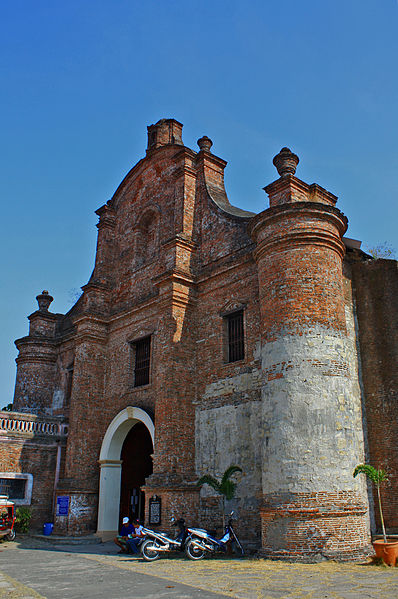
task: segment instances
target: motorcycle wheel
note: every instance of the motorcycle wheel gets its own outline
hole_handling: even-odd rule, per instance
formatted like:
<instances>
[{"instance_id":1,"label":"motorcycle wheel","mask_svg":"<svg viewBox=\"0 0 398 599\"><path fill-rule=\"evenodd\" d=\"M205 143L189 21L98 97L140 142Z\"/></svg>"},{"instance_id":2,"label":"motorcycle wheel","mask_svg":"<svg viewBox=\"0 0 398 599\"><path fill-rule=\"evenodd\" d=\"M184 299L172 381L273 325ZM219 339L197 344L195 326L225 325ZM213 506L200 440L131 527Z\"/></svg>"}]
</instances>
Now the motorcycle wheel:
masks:
<instances>
[{"instance_id":1,"label":"motorcycle wheel","mask_svg":"<svg viewBox=\"0 0 398 599\"><path fill-rule=\"evenodd\" d=\"M141 546L141 553L144 560L149 561L153 561L157 560L160 556L159 552L156 548L156 544L155 543L152 539L148 539L148 540L143 542Z\"/></svg>"},{"instance_id":2,"label":"motorcycle wheel","mask_svg":"<svg viewBox=\"0 0 398 599\"><path fill-rule=\"evenodd\" d=\"M4 536L4 539L7 541L11 541L15 540L16 536L16 534L14 529L12 529L8 534Z\"/></svg>"},{"instance_id":3,"label":"motorcycle wheel","mask_svg":"<svg viewBox=\"0 0 398 599\"><path fill-rule=\"evenodd\" d=\"M196 546L190 541L186 544L185 551L187 557L192 560L198 560L203 559L205 555L205 551L202 549Z\"/></svg>"}]
</instances>

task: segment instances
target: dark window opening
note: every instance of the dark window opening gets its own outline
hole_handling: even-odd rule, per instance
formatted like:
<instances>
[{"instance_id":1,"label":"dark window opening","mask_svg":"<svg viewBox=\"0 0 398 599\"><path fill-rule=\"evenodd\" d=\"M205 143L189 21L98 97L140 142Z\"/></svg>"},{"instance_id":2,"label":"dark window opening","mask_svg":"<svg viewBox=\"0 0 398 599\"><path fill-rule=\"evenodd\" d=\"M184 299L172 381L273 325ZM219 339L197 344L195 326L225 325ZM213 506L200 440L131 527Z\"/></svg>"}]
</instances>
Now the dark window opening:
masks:
<instances>
[{"instance_id":1,"label":"dark window opening","mask_svg":"<svg viewBox=\"0 0 398 599\"><path fill-rule=\"evenodd\" d=\"M226 317L227 322L228 344L228 362L235 362L244 358L244 339L243 316L243 310L231 314Z\"/></svg>"},{"instance_id":2,"label":"dark window opening","mask_svg":"<svg viewBox=\"0 0 398 599\"><path fill-rule=\"evenodd\" d=\"M151 337L149 336L134 343L135 356L134 365L134 386L136 387L145 385L149 384L150 380L150 355Z\"/></svg>"},{"instance_id":3,"label":"dark window opening","mask_svg":"<svg viewBox=\"0 0 398 599\"><path fill-rule=\"evenodd\" d=\"M16 479L0 478L0 495L8 495L11 500L24 499L25 497L25 493L26 479Z\"/></svg>"}]
</instances>

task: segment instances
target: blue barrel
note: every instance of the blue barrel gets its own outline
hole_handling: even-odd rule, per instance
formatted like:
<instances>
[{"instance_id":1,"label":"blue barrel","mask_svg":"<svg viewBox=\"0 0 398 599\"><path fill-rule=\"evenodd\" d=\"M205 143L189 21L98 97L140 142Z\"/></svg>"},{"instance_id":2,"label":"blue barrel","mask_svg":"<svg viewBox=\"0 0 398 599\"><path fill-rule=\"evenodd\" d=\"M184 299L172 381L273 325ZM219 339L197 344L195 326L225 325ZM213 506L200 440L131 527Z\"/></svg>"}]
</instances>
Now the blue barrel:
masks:
<instances>
[{"instance_id":1,"label":"blue barrel","mask_svg":"<svg viewBox=\"0 0 398 599\"><path fill-rule=\"evenodd\" d=\"M43 535L47 536L51 535L51 534L53 530L53 523L45 523L43 526Z\"/></svg>"}]
</instances>

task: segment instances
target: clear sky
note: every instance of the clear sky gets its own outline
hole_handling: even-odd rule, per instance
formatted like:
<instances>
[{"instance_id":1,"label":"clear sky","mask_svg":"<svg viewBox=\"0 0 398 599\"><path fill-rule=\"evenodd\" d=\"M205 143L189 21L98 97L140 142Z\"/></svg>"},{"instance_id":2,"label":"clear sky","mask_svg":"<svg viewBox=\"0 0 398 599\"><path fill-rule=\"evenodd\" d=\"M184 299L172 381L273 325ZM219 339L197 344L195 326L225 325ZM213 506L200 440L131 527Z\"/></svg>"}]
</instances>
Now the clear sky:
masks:
<instances>
[{"instance_id":1,"label":"clear sky","mask_svg":"<svg viewBox=\"0 0 398 599\"><path fill-rule=\"evenodd\" d=\"M285 145L301 157L296 175L309 183L315 182L339 196L338 207L350 218L347 235L371 245L386 241L398 249L397 213L398 209L398 0L161 0L1 0L0 5L0 117L1 121L0 190L2 203L1 268L1 330L0 407L12 401L15 378L15 339L28 333L26 316L38 308L34 297L45 288L55 297L50 310L63 313L71 307L76 290L88 281L93 265L96 239L95 210L110 198L125 174L146 152L146 126L166 116L184 122L183 141L195 150L197 138L207 134L213 141L213 153L227 160L226 187L232 204L257 212L268 207L262 187L278 178L271 159Z\"/></svg>"}]
</instances>

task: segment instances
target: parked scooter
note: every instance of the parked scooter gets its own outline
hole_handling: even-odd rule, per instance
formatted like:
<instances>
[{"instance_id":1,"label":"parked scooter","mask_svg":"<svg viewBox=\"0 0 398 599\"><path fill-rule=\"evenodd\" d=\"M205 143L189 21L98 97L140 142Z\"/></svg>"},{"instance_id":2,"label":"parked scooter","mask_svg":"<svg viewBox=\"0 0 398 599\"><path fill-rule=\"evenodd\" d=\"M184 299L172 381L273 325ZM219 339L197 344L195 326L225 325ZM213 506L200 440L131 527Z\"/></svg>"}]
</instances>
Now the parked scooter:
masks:
<instances>
[{"instance_id":1,"label":"parked scooter","mask_svg":"<svg viewBox=\"0 0 398 599\"><path fill-rule=\"evenodd\" d=\"M179 531L177 536L174 540L165 534L165 533L143 528L143 532L146 537L140 548L143 559L147 561L154 561L159 558L162 552L183 551L187 537L187 531L184 519L175 519L174 516L171 520L172 526L178 527Z\"/></svg>"},{"instance_id":2,"label":"parked scooter","mask_svg":"<svg viewBox=\"0 0 398 599\"><path fill-rule=\"evenodd\" d=\"M217 539L208 533L206 530L194 528L187 528L188 536L185 547L185 552L187 557L192 560L199 560L203 558L206 553L226 552L228 542L232 542L232 547L235 552L242 556L244 555L244 551L240 542L232 526L232 519L234 512L231 512L226 526L225 527L225 533L221 539Z\"/></svg>"}]
</instances>

